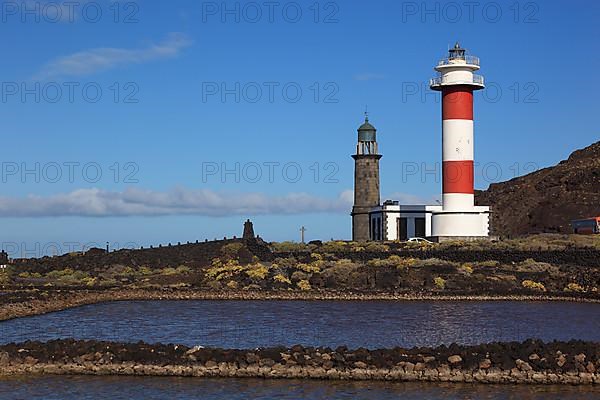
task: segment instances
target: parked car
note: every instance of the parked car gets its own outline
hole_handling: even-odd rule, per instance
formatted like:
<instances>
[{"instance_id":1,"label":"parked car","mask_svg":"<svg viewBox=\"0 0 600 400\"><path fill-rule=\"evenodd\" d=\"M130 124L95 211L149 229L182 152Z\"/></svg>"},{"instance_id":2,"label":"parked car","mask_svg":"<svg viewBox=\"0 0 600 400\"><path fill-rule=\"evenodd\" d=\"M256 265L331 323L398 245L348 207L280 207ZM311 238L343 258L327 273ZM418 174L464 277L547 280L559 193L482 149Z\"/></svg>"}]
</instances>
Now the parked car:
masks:
<instances>
[{"instance_id":1,"label":"parked car","mask_svg":"<svg viewBox=\"0 0 600 400\"><path fill-rule=\"evenodd\" d=\"M425 243L432 244L434 243L424 238L416 237L412 237L414 238L410 238L409 237L408 242Z\"/></svg>"}]
</instances>

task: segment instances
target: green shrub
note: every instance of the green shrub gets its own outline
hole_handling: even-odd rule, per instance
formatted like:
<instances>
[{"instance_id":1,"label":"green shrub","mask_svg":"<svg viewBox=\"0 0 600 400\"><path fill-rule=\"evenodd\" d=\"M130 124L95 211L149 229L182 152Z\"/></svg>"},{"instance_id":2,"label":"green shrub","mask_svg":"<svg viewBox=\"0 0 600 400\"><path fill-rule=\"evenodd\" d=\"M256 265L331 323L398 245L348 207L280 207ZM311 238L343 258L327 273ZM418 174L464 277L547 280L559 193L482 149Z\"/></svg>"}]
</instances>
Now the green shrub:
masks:
<instances>
[{"instance_id":1,"label":"green shrub","mask_svg":"<svg viewBox=\"0 0 600 400\"><path fill-rule=\"evenodd\" d=\"M11 283L11 279L9 273L8 273L4 271L0 271L0 285L6 285Z\"/></svg>"},{"instance_id":2,"label":"green shrub","mask_svg":"<svg viewBox=\"0 0 600 400\"><path fill-rule=\"evenodd\" d=\"M145 276L154 274L156 272L151 269L145 266L142 266L138 268L138 270L139 274Z\"/></svg>"},{"instance_id":3,"label":"green shrub","mask_svg":"<svg viewBox=\"0 0 600 400\"><path fill-rule=\"evenodd\" d=\"M437 288L442 290L444 289L446 284L446 280L440 277L436 277L435 279L434 277L434 283Z\"/></svg>"},{"instance_id":4,"label":"green shrub","mask_svg":"<svg viewBox=\"0 0 600 400\"><path fill-rule=\"evenodd\" d=\"M336 260L334 266L340 268L351 268L356 267L356 263L349 259L338 259L340 260Z\"/></svg>"},{"instance_id":5,"label":"green shrub","mask_svg":"<svg viewBox=\"0 0 600 400\"><path fill-rule=\"evenodd\" d=\"M311 259L314 261L319 261L323 260L323 255L318 253L311 253Z\"/></svg>"},{"instance_id":6,"label":"green shrub","mask_svg":"<svg viewBox=\"0 0 600 400\"><path fill-rule=\"evenodd\" d=\"M171 275L175 275L177 274L177 270L174 268L170 267L166 267L161 270L161 274L163 275L167 275L167 276Z\"/></svg>"},{"instance_id":7,"label":"green shrub","mask_svg":"<svg viewBox=\"0 0 600 400\"><path fill-rule=\"evenodd\" d=\"M309 264L301 263L296 266L296 268L304 272L309 273L317 273L321 272L321 267L325 264L324 261L318 260L310 263Z\"/></svg>"},{"instance_id":8,"label":"green shrub","mask_svg":"<svg viewBox=\"0 0 600 400\"><path fill-rule=\"evenodd\" d=\"M247 266L245 271L246 275L252 279L257 280L263 280L268 276L269 272L269 268L266 266L262 264L258 263L254 264L251 264Z\"/></svg>"},{"instance_id":9,"label":"green shrub","mask_svg":"<svg viewBox=\"0 0 600 400\"><path fill-rule=\"evenodd\" d=\"M225 264L219 259L214 259L210 268L206 270L205 275L207 278L212 279L219 281L227 279L230 279L234 276L238 275L244 271L244 267L240 266L236 260L228 260Z\"/></svg>"},{"instance_id":10,"label":"green shrub","mask_svg":"<svg viewBox=\"0 0 600 400\"><path fill-rule=\"evenodd\" d=\"M399 269L404 269L414 265L418 261L413 258L403 258L397 255L392 255L385 259L372 259L367 262L367 266L372 267L395 267Z\"/></svg>"},{"instance_id":11,"label":"green shrub","mask_svg":"<svg viewBox=\"0 0 600 400\"><path fill-rule=\"evenodd\" d=\"M485 261L478 262L475 264L479 267L486 268L494 268L499 266L500 264L500 262L499 261L491 260L487 260Z\"/></svg>"},{"instance_id":12,"label":"green shrub","mask_svg":"<svg viewBox=\"0 0 600 400\"><path fill-rule=\"evenodd\" d=\"M544 272L554 270L556 273L559 269L551 264L542 262L538 262L533 259L529 258L517 264L516 269L517 271L528 272Z\"/></svg>"},{"instance_id":13,"label":"green shrub","mask_svg":"<svg viewBox=\"0 0 600 400\"><path fill-rule=\"evenodd\" d=\"M285 258L276 258L272 264L270 269L284 269L282 270L296 268L298 264L298 261L293 257L289 257Z\"/></svg>"},{"instance_id":14,"label":"green shrub","mask_svg":"<svg viewBox=\"0 0 600 400\"><path fill-rule=\"evenodd\" d=\"M308 280L302 280L297 283L298 288L303 291L310 291L312 288Z\"/></svg>"},{"instance_id":15,"label":"green shrub","mask_svg":"<svg viewBox=\"0 0 600 400\"><path fill-rule=\"evenodd\" d=\"M282 283L286 284L291 285L291 283L290 279L281 274L276 274L273 279L275 282Z\"/></svg>"},{"instance_id":16,"label":"green shrub","mask_svg":"<svg viewBox=\"0 0 600 400\"><path fill-rule=\"evenodd\" d=\"M85 280L91 276L87 273L82 271L74 270L70 268L68 268L61 270L56 270L48 272L45 276L46 279L57 282L61 284L65 284L70 285L75 284L85 284L84 280Z\"/></svg>"},{"instance_id":17,"label":"green shrub","mask_svg":"<svg viewBox=\"0 0 600 400\"><path fill-rule=\"evenodd\" d=\"M412 265L412 266L421 268L426 267L450 266L458 267L460 264L453 262L436 258L430 258L426 259L416 259Z\"/></svg>"},{"instance_id":18,"label":"green shrub","mask_svg":"<svg viewBox=\"0 0 600 400\"><path fill-rule=\"evenodd\" d=\"M82 283L89 287L95 286L98 282L98 278L94 277L87 277L82 280Z\"/></svg>"},{"instance_id":19,"label":"green shrub","mask_svg":"<svg viewBox=\"0 0 600 400\"><path fill-rule=\"evenodd\" d=\"M463 272L469 275L473 273L473 265L469 263L464 263L459 267L459 271Z\"/></svg>"},{"instance_id":20,"label":"green shrub","mask_svg":"<svg viewBox=\"0 0 600 400\"><path fill-rule=\"evenodd\" d=\"M366 251L375 252L388 252L390 249L388 245L378 242L368 242L364 247L365 252Z\"/></svg>"},{"instance_id":21,"label":"green shrub","mask_svg":"<svg viewBox=\"0 0 600 400\"><path fill-rule=\"evenodd\" d=\"M300 252L309 250L309 248L306 244L287 241L285 242L281 242L279 243L275 242L270 245L271 249L275 252Z\"/></svg>"},{"instance_id":22,"label":"green shrub","mask_svg":"<svg viewBox=\"0 0 600 400\"><path fill-rule=\"evenodd\" d=\"M139 271L131 267L128 266L123 269L123 271L118 275L121 275L127 277L132 277L132 278L138 275L139 273Z\"/></svg>"},{"instance_id":23,"label":"green shrub","mask_svg":"<svg viewBox=\"0 0 600 400\"><path fill-rule=\"evenodd\" d=\"M184 265L180 265L180 266L176 268L176 272L179 274L188 274L192 272L192 269L189 267Z\"/></svg>"},{"instance_id":24,"label":"green shrub","mask_svg":"<svg viewBox=\"0 0 600 400\"><path fill-rule=\"evenodd\" d=\"M347 242L339 241L331 241L323 244L319 250L322 252L327 252L334 253L347 251L349 246Z\"/></svg>"},{"instance_id":25,"label":"green shrub","mask_svg":"<svg viewBox=\"0 0 600 400\"><path fill-rule=\"evenodd\" d=\"M238 252L244 247L244 244L239 242L235 242L237 243L230 243L223 246L222 246L220 250L222 254L229 257L233 257L237 256Z\"/></svg>"},{"instance_id":26,"label":"green shrub","mask_svg":"<svg viewBox=\"0 0 600 400\"><path fill-rule=\"evenodd\" d=\"M569 283L564 289L564 291L569 292L575 292L580 293L585 292L585 289L583 287L576 283Z\"/></svg>"},{"instance_id":27,"label":"green shrub","mask_svg":"<svg viewBox=\"0 0 600 400\"><path fill-rule=\"evenodd\" d=\"M525 280L521 283L524 288L545 292L546 290L545 286L540 282L536 282L531 280Z\"/></svg>"},{"instance_id":28,"label":"green shrub","mask_svg":"<svg viewBox=\"0 0 600 400\"><path fill-rule=\"evenodd\" d=\"M24 279L38 279L42 278L42 275L40 273L36 272L23 272L19 274L18 277Z\"/></svg>"},{"instance_id":29,"label":"green shrub","mask_svg":"<svg viewBox=\"0 0 600 400\"><path fill-rule=\"evenodd\" d=\"M232 280L228 282L226 286L229 289L234 290L238 289L238 283L236 281Z\"/></svg>"},{"instance_id":30,"label":"green shrub","mask_svg":"<svg viewBox=\"0 0 600 400\"><path fill-rule=\"evenodd\" d=\"M309 276L308 274L301 271L294 271L291 277L291 281L294 282L298 282L302 280L308 280Z\"/></svg>"}]
</instances>

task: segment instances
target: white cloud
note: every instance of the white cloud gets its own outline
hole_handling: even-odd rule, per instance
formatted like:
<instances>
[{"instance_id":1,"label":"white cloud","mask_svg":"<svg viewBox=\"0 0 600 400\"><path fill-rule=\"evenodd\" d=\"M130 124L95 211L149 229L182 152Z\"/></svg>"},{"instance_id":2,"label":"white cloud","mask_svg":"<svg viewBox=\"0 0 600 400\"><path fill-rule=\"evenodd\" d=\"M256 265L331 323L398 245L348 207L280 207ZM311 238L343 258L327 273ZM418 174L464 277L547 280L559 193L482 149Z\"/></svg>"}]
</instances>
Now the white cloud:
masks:
<instances>
[{"instance_id":1,"label":"white cloud","mask_svg":"<svg viewBox=\"0 0 600 400\"><path fill-rule=\"evenodd\" d=\"M364 81L379 80L385 79L385 75L376 73L361 73L363 74L358 74L354 75L354 80L360 81Z\"/></svg>"},{"instance_id":2,"label":"white cloud","mask_svg":"<svg viewBox=\"0 0 600 400\"><path fill-rule=\"evenodd\" d=\"M81 189L69 193L59 194L44 197L31 195L23 198L0 197L0 217L58 217L71 216L94 217L136 216L192 215L209 216L252 215L264 215L268 214L281 215L316 213L349 213L352 205L352 191L344 191L336 198L331 199L313 196L305 193L292 193L282 196L271 196L260 193L241 193L217 192L209 190L178 188L165 192L129 188L121 192L107 191L99 189Z\"/></svg>"},{"instance_id":3,"label":"white cloud","mask_svg":"<svg viewBox=\"0 0 600 400\"><path fill-rule=\"evenodd\" d=\"M52 78L72 76L84 76L126 65L133 64L137 64L176 56L185 48L191 45L192 41L186 35L179 33L170 33L166 39L160 42L141 49L107 48L97 48L83 51L69 55L60 57L47 63L35 76L35 80L42 80Z\"/></svg>"}]
</instances>

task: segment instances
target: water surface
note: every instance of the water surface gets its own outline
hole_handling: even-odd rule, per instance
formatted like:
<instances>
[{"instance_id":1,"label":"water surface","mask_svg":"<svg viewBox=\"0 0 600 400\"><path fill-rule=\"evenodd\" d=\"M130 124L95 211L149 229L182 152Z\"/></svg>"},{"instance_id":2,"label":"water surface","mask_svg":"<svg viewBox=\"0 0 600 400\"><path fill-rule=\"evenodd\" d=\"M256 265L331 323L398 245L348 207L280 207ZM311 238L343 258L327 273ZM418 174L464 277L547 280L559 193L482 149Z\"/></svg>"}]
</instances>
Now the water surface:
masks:
<instances>
[{"instance_id":1,"label":"water surface","mask_svg":"<svg viewBox=\"0 0 600 400\"><path fill-rule=\"evenodd\" d=\"M435 302L431 301L411 302L374 301L370 302L318 301L127 301L90 305L49 314L0 322L0 343L68 338L134 342L140 340L152 343L158 342L231 348L250 348L282 345L339 346L377 348L424 346L436 346L443 343L477 344L496 341L520 341L530 338L538 338L546 341L578 339L600 342L600 305L594 304L559 302Z\"/></svg>"},{"instance_id":2,"label":"water surface","mask_svg":"<svg viewBox=\"0 0 600 400\"><path fill-rule=\"evenodd\" d=\"M0 399L11 399L85 400L89 399L134 400L190 399L217 400L275 399L342 400L389 400L457 400L461 399L504 400L587 400L598 399L600 391L591 387L547 386L532 386L528 385L516 386L492 385L440 384L373 382L346 382L279 380L180 378L160 377L79 377L50 376L35 378L20 378L0 379Z\"/></svg>"}]
</instances>

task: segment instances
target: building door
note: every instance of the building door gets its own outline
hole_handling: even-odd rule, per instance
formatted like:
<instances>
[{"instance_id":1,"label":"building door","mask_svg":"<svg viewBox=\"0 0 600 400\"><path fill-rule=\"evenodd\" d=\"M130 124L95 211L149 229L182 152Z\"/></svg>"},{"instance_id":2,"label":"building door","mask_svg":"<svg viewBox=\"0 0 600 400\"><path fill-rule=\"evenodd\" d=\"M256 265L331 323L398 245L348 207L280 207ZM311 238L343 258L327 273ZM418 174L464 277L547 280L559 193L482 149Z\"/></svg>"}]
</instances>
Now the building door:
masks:
<instances>
[{"instance_id":1,"label":"building door","mask_svg":"<svg viewBox=\"0 0 600 400\"><path fill-rule=\"evenodd\" d=\"M397 233L398 239L404 241L408 239L407 226L407 218L398 218L397 221Z\"/></svg>"},{"instance_id":2,"label":"building door","mask_svg":"<svg viewBox=\"0 0 600 400\"><path fill-rule=\"evenodd\" d=\"M425 238L426 234L426 227L425 218L415 218L415 237Z\"/></svg>"}]
</instances>

